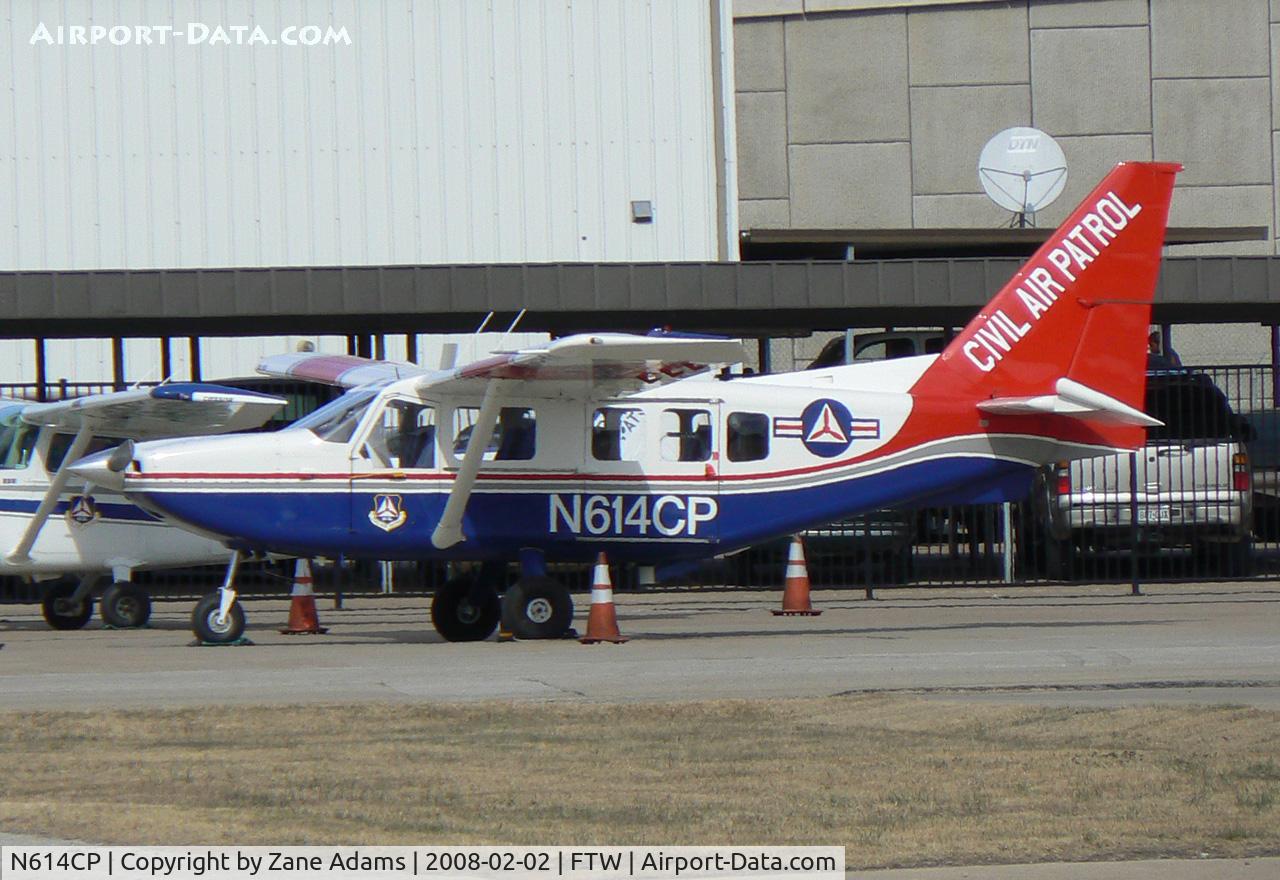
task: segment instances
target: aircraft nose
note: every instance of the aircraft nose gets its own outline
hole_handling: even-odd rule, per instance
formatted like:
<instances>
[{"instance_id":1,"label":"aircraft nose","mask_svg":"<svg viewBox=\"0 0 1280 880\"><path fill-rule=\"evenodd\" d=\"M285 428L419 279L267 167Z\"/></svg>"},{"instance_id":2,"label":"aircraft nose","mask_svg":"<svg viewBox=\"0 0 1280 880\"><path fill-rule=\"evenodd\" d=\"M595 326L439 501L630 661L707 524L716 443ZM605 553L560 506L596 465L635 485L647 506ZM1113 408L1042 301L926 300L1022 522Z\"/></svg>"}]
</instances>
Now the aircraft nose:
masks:
<instances>
[{"instance_id":1,"label":"aircraft nose","mask_svg":"<svg viewBox=\"0 0 1280 880\"><path fill-rule=\"evenodd\" d=\"M118 447L82 459L69 466L70 472L96 486L120 492L124 487L124 472L134 457L134 446L132 440L126 440Z\"/></svg>"}]
</instances>

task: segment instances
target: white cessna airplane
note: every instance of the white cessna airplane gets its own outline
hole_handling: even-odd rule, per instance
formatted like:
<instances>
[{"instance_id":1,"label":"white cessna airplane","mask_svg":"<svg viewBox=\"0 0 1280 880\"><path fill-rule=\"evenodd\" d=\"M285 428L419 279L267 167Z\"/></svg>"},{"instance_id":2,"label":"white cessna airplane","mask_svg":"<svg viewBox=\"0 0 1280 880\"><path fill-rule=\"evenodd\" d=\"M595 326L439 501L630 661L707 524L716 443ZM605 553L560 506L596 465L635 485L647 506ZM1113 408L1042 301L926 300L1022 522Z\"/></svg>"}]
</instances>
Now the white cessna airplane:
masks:
<instances>
[{"instance_id":1,"label":"white cessna airplane","mask_svg":"<svg viewBox=\"0 0 1280 880\"><path fill-rule=\"evenodd\" d=\"M266 372L345 384L354 390L279 434L145 442L83 460L74 472L239 551L391 560L437 558L521 563L521 577L498 598L504 564L491 564L436 591L432 622L447 640L484 639L500 622L517 637L548 638L563 635L573 615L569 591L547 575L546 561L588 560L605 550L613 561L649 562L713 556L854 514L887 507L999 501L1025 497L1038 466L1141 446L1152 419L1143 413L1147 328L1177 164L1127 162L1116 167L941 354L717 382L706 368L743 359L739 342L707 337L582 334L445 371L313 354L269 359ZM245 626L231 583L199 603L192 621L201 639L234 641Z\"/></svg>"},{"instance_id":2,"label":"white cessna airplane","mask_svg":"<svg viewBox=\"0 0 1280 880\"><path fill-rule=\"evenodd\" d=\"M135 570L224 563L229 553L220 542L184 531L136 507L118 494L74 478L69 465L86 454L115 447L125 438L143 439L248 430L259 426L287 402L280 398L216 385L184 383L98 394L46 404L0 400L0 568L0 576L16 576L49 583L42 592L44 619L55 629L81 629L92 615L94 585L108 573L114 580L101 597L102 620L115 627L141 627L150 616L150 595L130 580Z\"/></svg>"}]
</instances>

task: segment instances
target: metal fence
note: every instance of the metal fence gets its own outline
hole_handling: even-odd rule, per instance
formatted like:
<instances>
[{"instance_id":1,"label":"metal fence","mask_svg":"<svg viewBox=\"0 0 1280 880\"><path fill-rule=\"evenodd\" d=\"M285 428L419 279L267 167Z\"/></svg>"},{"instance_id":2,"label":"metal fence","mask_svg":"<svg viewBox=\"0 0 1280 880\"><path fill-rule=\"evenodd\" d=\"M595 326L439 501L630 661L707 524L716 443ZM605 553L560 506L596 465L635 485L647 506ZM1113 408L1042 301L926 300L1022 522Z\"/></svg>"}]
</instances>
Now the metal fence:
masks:
<instances>
[{"instance_id":1,"label":"metal fence","mask_svg":"<svg viewBox=\"0 0 1280 880\"><path fill-rule=\"evenodd\" d=\"M1149 430L1147 445L1136 452L1052 465L1036 474L1026 498L1009 504L878 512L804 533L812 578L819 584L867 588L886 586L994 585L1004 583L1141 582L1240 578L1280 574L1280 410L1276 406L1275 372L1270 366L1191 366L1151 372L1145 409L1165 424ZM750 551L725 561L725 578L743 585L775 588L782 583L784 547L775 545Z\"/></svg>"},{"instance_id":2,"label":"metal fence","mask_svg":"<svg viewBox=\"0 0 1280 880\"><path fill-rule=\"evenodd\" d=\"M1150 431L1147 445L1137 452L1049 466L1034 476L1027 498L1006 504L874 512L804 533L812 580L817 587L982 586L1011 583L1139 582L1253 577L1280 574L1280 422L1274 370L1268 366L1210 366L1167 370L1149 375L1147 410L1166 424ZM655 586L670 588L714 586L776 590L782 583L788 541L782 540L701 564L657 568ZM317 566L316 589L330 593L428 593L454 570L444 564L349 562ZM140 574L139 579L158 595L196 597L216 587L223 575L220 567ZM290 586L287 564L273 563L242 568L242 588L245 595L284 594ZM39 597L39 588L10 579L0 582L0 600L30 601ZM107 389L103 384L61 383L46 390L46 400ZM586 566L558 566L556 575L578 589L589 585ZM0 395L36 399L38 388L0 385ZM649 572L620 572L620 587L650 582Z\"/></svg>"}]
</instances>

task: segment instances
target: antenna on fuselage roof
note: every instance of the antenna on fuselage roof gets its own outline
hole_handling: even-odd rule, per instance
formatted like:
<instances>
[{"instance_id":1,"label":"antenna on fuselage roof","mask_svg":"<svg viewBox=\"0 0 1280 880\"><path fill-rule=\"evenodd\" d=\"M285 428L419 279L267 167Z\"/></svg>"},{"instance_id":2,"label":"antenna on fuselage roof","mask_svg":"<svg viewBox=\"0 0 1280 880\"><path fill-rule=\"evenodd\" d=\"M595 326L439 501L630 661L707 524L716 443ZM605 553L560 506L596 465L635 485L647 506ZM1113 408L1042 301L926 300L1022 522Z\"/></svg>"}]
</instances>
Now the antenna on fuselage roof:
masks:
<instances>
[{"instance_id":1,"label":"antenna on fuselage roof","mask_svg":"<svg viewBox=\"0 0 1280 880\"><path fill-rule=\"evenodd\" d=\"M495 313L491 309L476 329L473 334L477 336L483 331L493 317Z\"/></svg>"},{"instance_id":2,"label":"antenna on fuselage roof","mask_svg":"<svg viewBox=\"0 0 1280 880\"><path fill-rule=\"evenodd\" d=\"M498 344L494 349L500 352L508 336L511 334L527 312L527 309L521 309L509 326L500 339Z\"/></svg>"}]
</instances>

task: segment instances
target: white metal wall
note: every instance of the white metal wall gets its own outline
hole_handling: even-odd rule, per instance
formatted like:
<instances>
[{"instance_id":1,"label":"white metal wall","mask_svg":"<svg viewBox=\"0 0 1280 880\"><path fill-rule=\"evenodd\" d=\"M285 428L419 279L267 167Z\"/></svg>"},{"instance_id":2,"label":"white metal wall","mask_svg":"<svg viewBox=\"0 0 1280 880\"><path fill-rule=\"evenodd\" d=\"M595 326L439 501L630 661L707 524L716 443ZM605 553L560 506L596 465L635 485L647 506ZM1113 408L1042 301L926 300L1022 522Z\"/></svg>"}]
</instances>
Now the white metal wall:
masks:
<instances>
[{"instance_id":1,"label":"white metal wall","mask_svg":"<svg viewBox=\"0 0 1280 880\"><path fill-rule=\"evenodd\" d=\"M57 269L549 261L705 260L718 258L712 16L719 0L226 0L217 3L164 0L0 0L0 269ZM256 26L274 40L291 24L346 28L351 46L236 45L232 26ZM124 44L68 45L71 25L170 25L176 33L163 45ZM229 32L233 45L188 44L191 21ZM631 223L631 200L653 202L653 224ZM33 38L41 24L60 45Z\"/></svg>"}]
</instances>

